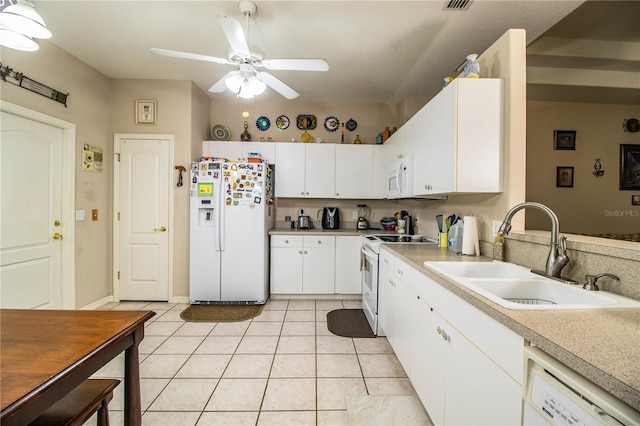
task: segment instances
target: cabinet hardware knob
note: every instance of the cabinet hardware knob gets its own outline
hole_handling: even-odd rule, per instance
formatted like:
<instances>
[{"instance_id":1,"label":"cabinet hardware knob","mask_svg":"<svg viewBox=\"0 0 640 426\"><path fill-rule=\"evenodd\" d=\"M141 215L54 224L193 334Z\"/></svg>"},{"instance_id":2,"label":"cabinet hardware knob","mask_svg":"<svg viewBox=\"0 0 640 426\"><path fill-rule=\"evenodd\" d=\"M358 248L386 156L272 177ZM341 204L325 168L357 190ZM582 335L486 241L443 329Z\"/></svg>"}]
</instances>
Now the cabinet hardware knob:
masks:
<instances>
[{"instance_id":1,"label":"cabinet hardware knob","mask_svg":"<svg viewBox=\"0 0 640 426\"><path fill-rule=\"evenodd\" d=\"M318 244L322 244L322 241L320 240L318 240Z\"/></svg>"},{"instance_id":2,"label":"cabinet hardware knob","mask_svg":"<svg viewBox=\"0 0 640 426\"><path fill-rule=\"evenodd\" d=\"M301 249L299 252L299 254L302 254L303 253Z\"/></svg>"},{"instance_id":3,"label":"cabinet hardware knob","mask_svg":"<svg viewBox=\"0 0 640 426\"><path fill-rule=\"evenodd\" d=\"M288 244L289 242L289 240L285 240L285 243Z\"/></svg>"},{"instance_id":4,"label":"cabinet hardware knob","mask_svg":"<svg viewBox=\"0 0 640 426\"><path fill-rule=\"evenodd\" d=\"M308 253L305 249L304 254L306 255Z\"/></svg>"}]
</instances>

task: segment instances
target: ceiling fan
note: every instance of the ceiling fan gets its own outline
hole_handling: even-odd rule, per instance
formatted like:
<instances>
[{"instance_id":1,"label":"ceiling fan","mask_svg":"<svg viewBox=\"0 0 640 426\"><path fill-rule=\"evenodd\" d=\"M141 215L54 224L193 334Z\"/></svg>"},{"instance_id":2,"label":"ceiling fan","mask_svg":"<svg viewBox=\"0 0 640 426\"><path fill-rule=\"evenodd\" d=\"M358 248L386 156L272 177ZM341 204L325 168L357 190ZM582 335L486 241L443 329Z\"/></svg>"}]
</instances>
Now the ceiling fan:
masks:
<instances>
[{"instance_id":1,"label":"ceiling fan","mask_svg":"<svg viewBox=\"0 0 640 426\"><path fill-rule=\"evenodd\" d=\"M249 0L243 0L237 5L246 19L247 37L246 39L241 25L237 20L228 17L218 16L218 20L230 46L228 58L222 58L192 53L155 48L151 49L152 54L224 64L235 65L237 69L228 73L208 90L215 93L221 93L227 88L242 98L251 98L262 93L268 86L288 99L293 99L299 96L297 92L273 75L260 69L277 70L316 71L327 71L330 67L325 59L264 59L263 55L254 49L250 50L248 43L249 18L257 12L256 4Z\"/></svg>"}]
</instances>

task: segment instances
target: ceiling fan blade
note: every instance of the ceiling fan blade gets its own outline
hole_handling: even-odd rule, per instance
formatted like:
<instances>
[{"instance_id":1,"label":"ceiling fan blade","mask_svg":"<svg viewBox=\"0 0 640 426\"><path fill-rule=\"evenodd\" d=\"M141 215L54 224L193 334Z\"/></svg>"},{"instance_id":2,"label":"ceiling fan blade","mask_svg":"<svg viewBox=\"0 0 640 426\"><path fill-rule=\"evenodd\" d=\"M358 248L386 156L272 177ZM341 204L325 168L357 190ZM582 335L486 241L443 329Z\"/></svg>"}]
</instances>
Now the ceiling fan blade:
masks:
<instances>
[{"instance_id":1,"label":"ceiling fan blade","mask_svg":"<svg viewBox=\"0 0 640 426\"><path fill-rule=\"evenodd\" d=\"M215 93L219 93L224 92L227 88L226 84L225 83L226 78L230 77L230 76L238 73L238 71L230 71L219 80L212 86L207 90L210 92Z\"/></svg>"},{"instance_id":2,"label":"ceiling fan blade","mask_svg":"<svg viewBox=\"0 0 640 426\"><path fill-rule=\"evenodd\" d=\"M249 55L250 53L248 45L240 23L234 19L226 17L220 16L217 18L233 52L245 55Z\"/></svg>"},{"instance_id":3,"label":"ceiling fan blade","mask_svg":"<svg viewBox=\"0 0 640 426\"><path fill-rule=\"evenodd\" d=\"M262 81L270 87L288 99L293 99L299 96L297 92L277 78L271 74L266 72L259 72L257 75L258 79Z\"/></svg>"},{"instance_id":4,"label":"ceiling fan blade","mask_svg":"<svg viewBox=\"0 0 640 426\"><path fill-rule=\"evenodd\" d=\"M267 69L276 70L286 70L309 71L328 71L329 65L325 59L265 59L261 62Z\"/></svg>"},{"instance_id":5,"label":"ceiling fan blade","mask_svg":"<svg viewBox=\"0 0 640 426\"><path fill-rule=\"evenodd\" d=\"M191 59L196 60L216 63L223 64L232 64L229 60L222 58L204 55L185 52L169 50L156 48L152 48L151 53L158 55L171 57L175 57L185 59Z\"/></svg>"}]
</instances>

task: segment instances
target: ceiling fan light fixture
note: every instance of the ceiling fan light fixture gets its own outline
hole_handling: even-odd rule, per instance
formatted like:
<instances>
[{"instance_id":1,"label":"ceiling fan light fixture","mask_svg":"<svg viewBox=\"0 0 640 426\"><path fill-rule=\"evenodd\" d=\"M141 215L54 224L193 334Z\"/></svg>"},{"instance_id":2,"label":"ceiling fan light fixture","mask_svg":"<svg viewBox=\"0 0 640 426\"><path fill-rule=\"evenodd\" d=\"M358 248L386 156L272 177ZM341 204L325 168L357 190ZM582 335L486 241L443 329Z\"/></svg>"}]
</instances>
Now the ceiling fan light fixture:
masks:
<instances>
[{"instance_id":1,"label":"ceiling fan light fixture","mask_svg":"<svg viewBox=\"0 0 640 426\"><path fill-rule=\"evenodd\" d=\"M255 97L255 94L251 88L248 80L244 80L237 95L239 97L245 99L251 99Z\"/></svg>"},{"instance_id":2,"label":"ceiling fan light fixture","mask_svg":"<svg viewBox=\"0 0 640 426\"><path fill-rule=\"evenodd\" d=\"M244 80L242 76L238 73L237 73L230 76L225 79L225 84L230 91L237 94L240 90L242 84Z\"/></svg>"},{"instance_id":3,"label":"ceiling fan light fixture","mask_svg":"<svg viewBox=\"0 0 640 426\"><path fill-rule=\"evenodd\" d=\"M34 40L27 36L5 28L0 27L0 45L9 48L22 51L35 51L39 49L38 44Z\"/></svg>"},{"instance_id":4,"label":"ceiling fan light fixture","mask_svg":"<svg viewBox=\"0 0 640 426\"><path fill-rule=\"evenodd\" d=\"M249 86L253 92L256 96L261 94L265 91L266 87L266 84L258 79L257 77L253 76L248 79Z\"/></svg>"},{"instance_id":5,"label":"ceiling fan light fixture","mask_svg":"<svg viewBox=\"0 0 640 426\"><path fill-rule=\"evenodd\" d=\"M28 1L24 0L19 0L14 4L8 6L0 12L0 25L8 29L32 38L48 39L52 37L52 33L48 29L43 19L37 12L34 5Z\"/></svg>"}]
</instances>

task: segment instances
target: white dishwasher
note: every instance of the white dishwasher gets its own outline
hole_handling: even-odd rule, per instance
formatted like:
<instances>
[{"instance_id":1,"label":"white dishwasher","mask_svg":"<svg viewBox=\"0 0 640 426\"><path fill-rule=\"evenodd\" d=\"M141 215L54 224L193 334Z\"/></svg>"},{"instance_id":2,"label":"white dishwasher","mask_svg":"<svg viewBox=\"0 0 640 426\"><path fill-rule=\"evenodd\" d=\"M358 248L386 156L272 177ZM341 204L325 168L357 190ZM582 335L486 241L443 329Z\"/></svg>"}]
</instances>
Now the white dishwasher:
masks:
<instances>
[{"instance_id":1,"label":"white dishwasher","mask_svg":"<svg viewBox=\"0 0 640 426\"><path fill-rule=\"evenodd\" d=\"M624 425L628 426L640 425L640 413L562 364L536 347L526 347L525 352L525 360L526 376L523 390L524 406L523 425Z\"/></svg>"}]
</instances>

